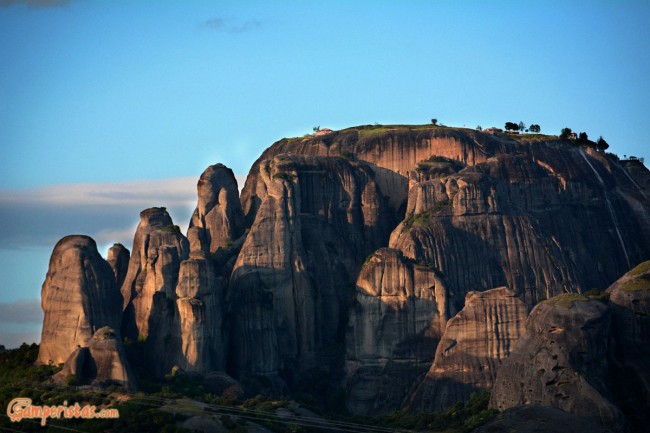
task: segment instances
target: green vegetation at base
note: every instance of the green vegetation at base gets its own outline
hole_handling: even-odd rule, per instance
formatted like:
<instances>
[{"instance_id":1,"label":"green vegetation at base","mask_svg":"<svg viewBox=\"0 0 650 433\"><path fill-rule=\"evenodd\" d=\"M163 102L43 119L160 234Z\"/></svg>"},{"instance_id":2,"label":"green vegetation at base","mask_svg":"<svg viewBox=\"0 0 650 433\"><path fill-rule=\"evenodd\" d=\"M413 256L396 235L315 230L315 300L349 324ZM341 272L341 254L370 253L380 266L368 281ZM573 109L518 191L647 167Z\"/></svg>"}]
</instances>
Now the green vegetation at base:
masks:
<instances>
[{"instance_id":1,"label":"green vegetation at base","mask_svg":"<svg viewBox=\"0 0 650 433\"><path fill-rule=\"evenodd\" d=\"M377 417L352 417L350 421L371 425L410 431L420 431L454 433L466 433L482 425L495 417L498 411L493 409L488 409L490 395L487 391L480 394L472 394L467 403L458 403L453 407L445 411L426 413L410 413L406 410L397 411L389 415Z\"/></svg>"},{"instance_id":2,"label":"green vegetation at base","mask_svg":"<svg viewBox=\"0 0 650 433\"><path fill-rule=\"evenodd\" d=\"M0 353L0 406L5 407L17 396L31 398L34 405L61 405L66 401L70 404L93 405L99 408L116 408L119 412L119 419L50 419L43 428L38 420L24 420L18 424L12 423L7 416L0 418L0 428L34 432L57 432L66 429L94 433L109 431L113 433L139 432L188 433L179 425L191 416L212 417L220 421L225 430L231 432L246 432L247 419L274 432L302 433L328 430L300 425L299 419L289 423L276 413L280 410L292 412L293 401L261 395L241 400L216 396L202 389L202 376L178 371L149 386L152 391L126 394L123 388L117 386L101 389L74 386L76 377L71 376L70 385L55 385L49 379L62 367L34 366L40 346L23 344L20 348ZM492 419L497 412L488 408L489 394L472 395L468 403L460 403L445 411L429 413L412 414L404 410L377 417L349 415L345 407L345 391L333 385L332 377L315 370L301 379L294 400L322 416L325 420L340 421L407 431L426 431L456 433L465 433ZM141 343L134 342L129 345L131 349L137 349Z\"/></svg>"}]
</instances>

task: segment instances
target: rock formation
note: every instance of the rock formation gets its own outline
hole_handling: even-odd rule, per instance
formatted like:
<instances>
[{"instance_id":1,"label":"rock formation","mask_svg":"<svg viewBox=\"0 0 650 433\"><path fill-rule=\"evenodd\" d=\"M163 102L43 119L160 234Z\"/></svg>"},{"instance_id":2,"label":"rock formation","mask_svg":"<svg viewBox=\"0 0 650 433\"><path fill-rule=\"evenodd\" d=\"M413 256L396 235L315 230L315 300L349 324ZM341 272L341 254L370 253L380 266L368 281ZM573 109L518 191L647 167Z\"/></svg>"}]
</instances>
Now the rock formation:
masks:
<instances>
[{"instance_id":1,"label":"rock formation","mask_svg":"<svg viewBox=\"0 0 650 433\"><path fill-rule=\"evenodd\" d=\"M163 207L142 211L126 275L122 264L127 251L115 245L109 253L110 265L90 257L89 247L65 247L67 260L54 259L42 293L46 314L41 362L63 362L77 346L84 347L101 326L120 327L101 318L113 315L87 312L96 303L83 294L122 281L122 335L137 345L138 357L155 377L169 373L172 367L203 373L221 369L249 386L250 379L276 391L292 392L304 377L327 378L333 386L346 383L349 409L367 414L409 407L413 410L440 408L466 398L470 390L490 388L498 364L522 377L515 383L497 383L499 407L539 400L580 414L589 404L599 409L599 419L616 426L622 414L611 402L613 397L633 425L642 425L643 416L610 377L618 375L636 386L635 396L648 403L646 293L611 287L611 308L588 296L565 309L566 298L541 304L527 321L528 331L510 358L504 358L516 342L525 313L545 298L606 288L634 264L650 258L650 172L637 161L622 162L592 149L550 138L542 140L429 125L368 125L319 135L279 140L254 163L238 201L238 187L232 171L220 164L208 167L198 182L198 202L185 238ZM80 350L69 365L84 366L84 352ZM601 347L594 343L600 337L609 341ZM531 367L539 376L525 373Z\"/></svg>"},{"instance_id":2,"label":"rock formation","mask_svg":"<svg viewBox=\"0 0 650 433\"><path fill-rule=\"evenodd\" d=\"M166 299L176 300L175 292L181 261L189 257L189 242L181 233L179 227L175 226L165 208L149 208L140 213L141 220L134 235L133 248L128 271L121 289L124 301L123 335L133 340L139 338L148 338L150 329L157 329L153 324L165 319L158 310L167 309Z\"/></svg>"},{"instance_id":3,"label":"rock formation","mask_svg":"<svg viewBox=\"0 0 650 433\"><path fill-rule=\"evenodd\" d=\"M619 429L623 418L619 409L612 403L611 394L606 383L609 367L607 358L611 313L606 303L583 295L566 294L538 304L531 313L526 323L526 333L498 371L491 398L491 406L502 410L520 405L539 404L556 407L570 413L585 417L591 417L612 428Z\"/></svg>"},{"instance_id":4,"label":"rock formation","mask_svg":"<svg viewBox=\"0 0 650 433\"><path fill-rule=\"evenodd\" d=\"M354 283L364 258L387 241L393 220L378 186L372 179L374 175L367 165L342 158L283 155L262 162L256 175L264 187L265 192L252 226L235 264L229 286L230 328L230 366L236 377L251 375L277 376L282 369L288 377L304 370L328 364L334 354L341 351L347 320L347 308L354 291Z\"/></svg>"},{"instance_id":5,"label":"rock formation","mask_svg":"<svg viewBox=\"0 0 650 433\"><path fill-rule=\"evenodd\" d=\"M131 390L136 390L135 379L126 359L124 348L117 332L109 327L103 327L98 330L88 342L88 347L79 347L69 355L62 370L56 375L55 380L61 382L68 383L69 377L73 374L73 383L97 385L105 385L116 384L124 386Z\"/></svg>"},{"instance_id":6,"label":"rock formation","mask_svg":"<svg viewBox=\"0 0 650 433\"><path fill-rule=\"evenodd\" d=\"M129 265L130 255L130 251L121 244L116 243L108 250L107 261L114 273L116 281L117 287L121 288L127 274Z\"/></svg>"},{"instance_id":7,"label":"rock formation","mask_svg":"<svg viewBox=\"0 0 650 433\"><path fill-rule=\"evenodd\" d=\"M121 297L115 282L115 278L110 266L98 253L95 241L88 236L73 235L62 238L56 245L52 253L48 271L41 293L44 317L38 363L57 365L64 362L75 349L87 346L94 333L104 326L119 330L121 317Z\"/></svg>"},{"instance_id":8,"label":"rock formation","mask_svg":"<svg viewBox=\"0 0 650 433\"><path fill-rule=\"evenodd\" d=\"M378 250L366 260L357 281L357 290L355 303L351 309L348 332L346 338L346 368L348 376L348 406L354 413L382 413L401 404L416 378L426 372L433 361L436 345L442 335L448 315L447 304L448 293L440 277L431 269L407 259L398 250L383 248Z\"/></svg>"},{"instance_id":9,"label":"rock formation","mask_svg":"<svg viewBox=\"0 0 650 433\"><path fill-rule=\"evenodd\" d=\"M650 423L650 415L647 409L650 405L650 262L644 262L633 269L608 288L610 304L612 311L612 324L609 355L610 373L610 387L614 394L615 401L624 413L634 431L644 431Z\"/></svg>"},{"instance_id":10,"label":"rock formation","mask_svg":"<svg viewBox=\"0 0 650 433\"><path fill-rule=\"evenodd\" d=\"M464 308L447 322L446 330L437 348L434 361L424 379L414 394L409 405L412 411L427 412L446 409L460 402L467 401L472 393L490 390L502 361L509 356L523 332L528 313L526 305L511 291L505 288L498 288L482 292L471 292L467 294Z\"/></svg>"},{"instance_id":11,"label":"rock formation","mask_svg":"<svg viewBox=\"0 0 650 433\"><path fill-rule=\"evenodd\" d=\"M206 240L210 252L214 253L220 248L225 248L229 246L244 233L245 224L244 216L239 199L239 189L232 170L221 164L209 166L202 174L198 182L198 202L190 223L190 228L197 227L205 231Z\"/></svg>"}]
</instances>

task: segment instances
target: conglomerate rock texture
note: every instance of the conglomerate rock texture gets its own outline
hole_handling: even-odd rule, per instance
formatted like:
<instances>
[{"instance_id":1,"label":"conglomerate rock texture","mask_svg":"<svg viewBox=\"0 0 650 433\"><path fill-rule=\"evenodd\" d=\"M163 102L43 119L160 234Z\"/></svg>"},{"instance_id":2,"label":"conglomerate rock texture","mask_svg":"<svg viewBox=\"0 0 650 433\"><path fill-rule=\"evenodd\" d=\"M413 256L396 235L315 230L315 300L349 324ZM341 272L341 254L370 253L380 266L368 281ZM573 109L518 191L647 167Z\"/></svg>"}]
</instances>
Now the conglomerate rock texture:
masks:
<instances>
[{"instance_id":1,"label":"conglomerate rock texture","mask_svg":"<svg viewBox=\"0 0 650 433\"><path fill-rule=\"evenodd\" d=\"M119 330L121 318L121 298L111 267L98 253L95 241L88 236L73 235L62 238L56 245L52 253L48 271L41 293L44 317L38 363L57 365L64 362L77 347L85 347L97 330L105 326Z\"/></svg>"},{"instance_id":2,"label":"conglomerate rock texture","mask_svg":"<svg viewBox=\"0 0 650 433\"><path fill-rule=\"evenodd\" d=\"M412 410L441 408L467 398L471 389L490 389L500 362L506 363L520 333L523 316L540 301L557 295L606 288L636 264L650 258L650 172L638 161L620 161L581 143L540 136L518 136L428 125L367 125L311 136L280 140L266 150L252 166L240 196L233 172L219 163L207 168L199 180L197 205L185 238L163 207L143 210L121 290L123 300L122 335L142 347L138 353L154 376L168 374L173 366L201 373L224 370L239 381L268 382L276 392L290 392L304 385L300 378L317 377L346 388L349 408L358 413L375 413L408 407ZM647 314L643 293L627 294L613 288L610 307L589 299L565 314L552 303L540 305L534 314L568 327L577 326L560 351L546 331L520 338L529 347L539 347L555 361L589 358L564 369L576 372L570 383L551 395L533 386L534 379L521 374L532 387L517 390L516 402L557 400L575 412L587 400L601 410L599 421L617 423L621 412L607 402L612 394L628 419L638 415L624 399L624 391L599 374L616 371L645 390ZM116 251L111 253L112 281L121 280ZM95 323L93 330L82 334L86 342L101 325L119 329L119 324ZM67 341L58 361L64 361L77 345ZM56 333L54 325L47 316L43 335ZM605 338L604 349L591 340Z\"/></svg>"}]
</instances>

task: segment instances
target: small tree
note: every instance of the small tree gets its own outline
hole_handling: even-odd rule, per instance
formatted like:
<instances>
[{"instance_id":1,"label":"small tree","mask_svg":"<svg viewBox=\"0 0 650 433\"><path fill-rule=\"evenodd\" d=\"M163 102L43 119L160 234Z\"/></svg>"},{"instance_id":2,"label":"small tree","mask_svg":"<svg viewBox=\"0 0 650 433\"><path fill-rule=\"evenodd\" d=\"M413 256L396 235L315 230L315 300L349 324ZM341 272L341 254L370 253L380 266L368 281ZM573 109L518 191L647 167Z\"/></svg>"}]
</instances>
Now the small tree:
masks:
<instances>
[{"instance_id":1,"label":"small tree","mask_svg":"<svg viewBox=\"0 0 650 433\"><path fill-rule=\"evenodd\" d=\"M479 125L477 125L476 130L481 131L484 129Z\"/></svg>"},{"instance_id":2,"label":"small tree","mask_svg":"<svg viewBox=\"0 0 650 433\"><path fill-rule=\"evenodd\" d=\"M588 141L588 136L586 132L580 132L579 135L579 141Z\"/></svg>"},{"instance_id":3,"label":"small tree","mask_svg":"<svg viewBox=\"0 0 650 433\"><path fill-rule=\"evenodd\" d=\"M609 145L601 135L597 141L597 147L600 151L604 151L609 148Z\"/></svg>"},{"instance_id":4,"label":"small tree","mask_svg":"<svg viewBox=\"0 0 650 433\"><path fill-rule=\"evenodd\" d=\"M519 125L513 122L506 122L505 125L505 129L508 131L512 130L513 131L518 131L519 129Z\"/></svg>"},{"instance_id":5,"label":"small tree","mask_svg":"<svg viewBox=\"0 0 650 433\"><path fill-rule=\"evenodd\" d=\"M535 124L531 124L529 127L529 131L534 133L538 133L541 131L541 127L539 125Z\"/></svg>"},{"instance_id":6,"label":"small tree","mask_svg":"<svg viewBox=\"0 0 650 433\"><path fill-rule=\"evenodd\" d=\"M438 119L434 118L432 118L431 121L432 125L437 125L438 123Z\"/></svg>"},{"instance_id":7,"label":"small tree","mask_svg":"<svg viewBox=\"0 0 650 433\"><path fill-rule=\"evenodd\" d=\"M314 132L319 132L320 130L320 125L316 126L314 126L313 129Z\"/></svg>"},{"instance_id":8,"label":"small tree","mask_svg":"<svg viewBox=\"0 0 650 433\"><path fill-rule=\"evenodd\" d=\"M570 128L566 127L561 130L561 133L559 137L562 140L568 140L570 137L572 133L572 131Z\"/></svg>"},{"instance_id":9,"label":"small tree","mask_svg":"<svg viewBox=\"0 0 650 433\"><path fill-rule=\"evenodd\" d=\"M523 132L526 128L526 126L524 122L522 121L520 121L518 125L519 130Z\"/></svg>"}]
</instances>

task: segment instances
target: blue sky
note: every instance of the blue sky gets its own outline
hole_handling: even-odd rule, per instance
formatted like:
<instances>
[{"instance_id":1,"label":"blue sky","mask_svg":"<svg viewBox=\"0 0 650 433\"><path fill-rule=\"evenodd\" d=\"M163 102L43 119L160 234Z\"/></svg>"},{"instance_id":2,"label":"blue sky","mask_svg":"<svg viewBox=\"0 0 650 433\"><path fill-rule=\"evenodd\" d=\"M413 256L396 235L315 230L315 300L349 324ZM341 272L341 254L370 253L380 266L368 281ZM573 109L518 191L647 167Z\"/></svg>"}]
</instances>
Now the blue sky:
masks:
<instances>
[{"instance_id":1,"label":"blue sky","mask_svg":"<svg viewBox=\"0 0 650 433\"><path fill-rule=\"evenodd\" d=\"M182 1L0 0L0 300L0 343L38 337L40 314L37 301L53 244L65 234L84 233L96 238L103 254L114 240L130 245L139 210L156 204L169 207L176 223L186 228L195 198L195 181L206 166L221 161L243 177L263 149L282 137L303 135L317 125L334 129L369 123L427 123L433 116L449 126L502 126L507 121L541 124L542 132L557 134L565 125L594 138L603 135L617 154L644 156L647 146L646 118L650 110L650 29L650 2L644 1L281 1ZM20 319L2 312L25 309Z\"/></svg>"}]
</instances>

